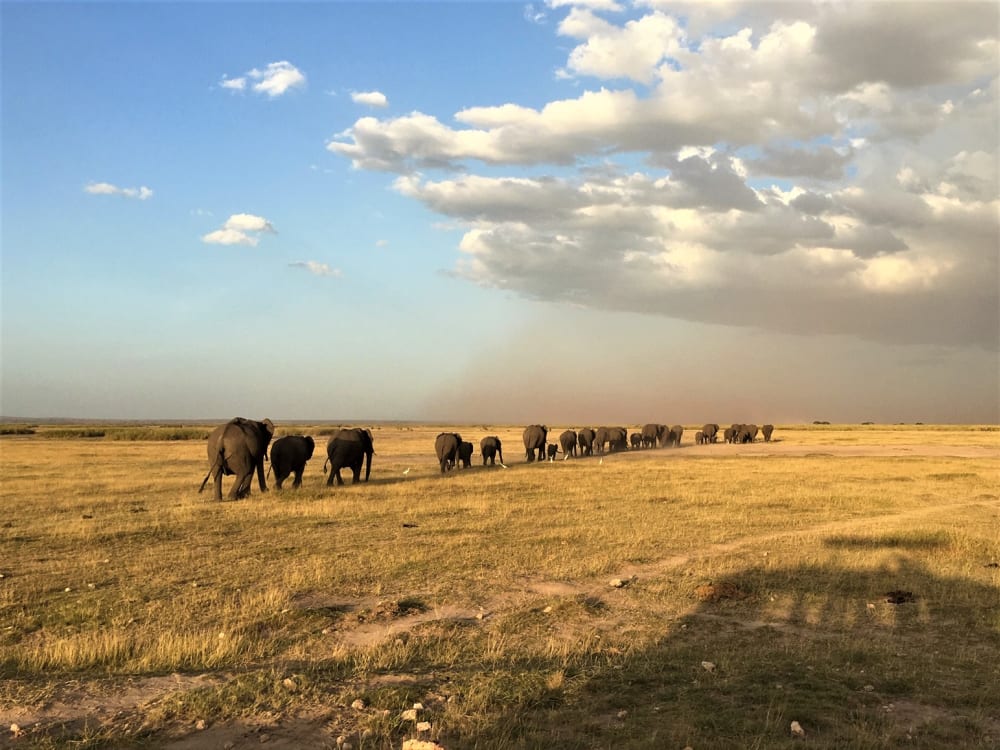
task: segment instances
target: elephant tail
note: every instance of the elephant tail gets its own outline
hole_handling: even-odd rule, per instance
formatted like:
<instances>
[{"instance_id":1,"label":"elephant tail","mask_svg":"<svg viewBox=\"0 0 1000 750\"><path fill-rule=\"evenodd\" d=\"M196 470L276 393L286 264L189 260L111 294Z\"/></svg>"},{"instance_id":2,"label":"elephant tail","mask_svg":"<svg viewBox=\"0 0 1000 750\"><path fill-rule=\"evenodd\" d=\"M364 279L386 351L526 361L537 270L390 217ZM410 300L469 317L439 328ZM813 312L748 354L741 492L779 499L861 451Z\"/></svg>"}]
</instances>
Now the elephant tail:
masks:
<instances>
[{"instance_id":1,"label":"elephant tail","mask_svg":"<svg viewBox=\"0 0 1000 750\"><path fill-rule=\"evenodd\" d=\"M323 468L323 473L326 474L330 463L330 459L328 458L325 462Z\"/></svg>"},{"instance_id":2,"label":"elephant tail","mask_svg":"<svg viewBox=\"0 0 1000 750\"><path fill-rule=\"evenodd\" d=\"M268 470L266 477L269 478L270 478L272 469L273 468L273 464L270 464Z\"/></svg>"},{"instance_id":3,"label":"elephant tail","mask_svg":"<svg viewBox=\"0 0 1000 750\"><path fill-rule=\"evenodd\" d=\"M224 462L223 450L220 446L220 449L215 460L210 468L199 489L199 494L203 491L209 479L217 470L221 472L223 470Z\"/></svg>"}]
</instances>

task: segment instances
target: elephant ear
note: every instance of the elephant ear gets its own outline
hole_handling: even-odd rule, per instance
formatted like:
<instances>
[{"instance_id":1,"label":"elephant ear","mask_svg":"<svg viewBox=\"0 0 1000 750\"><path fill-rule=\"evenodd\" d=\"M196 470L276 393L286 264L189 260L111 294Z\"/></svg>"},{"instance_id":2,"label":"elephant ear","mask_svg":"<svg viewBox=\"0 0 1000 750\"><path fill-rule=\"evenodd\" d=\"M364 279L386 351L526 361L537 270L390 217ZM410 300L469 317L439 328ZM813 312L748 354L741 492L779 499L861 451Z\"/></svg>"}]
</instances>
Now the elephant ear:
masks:
<instances>
[{"instance_id":1,"label":"elephant ear","mask_svg":"<svg viewBox=\"0 0 1000 750\"><path fill-rule=\"evenodd\" d=\"M310 449L314 449L315 445L315 443L314 439L310 436L306 436L305 440L308 445Z\"/></svg>"},{"instance_id":2,"label":"elephant ear","mask_svg":"<svg viewBox=\"0 0 1000 750\"><path fill-rule=\"evenodd\" d=\"M268 418L267 418L260 423L260 424L269 437L274 435L275 428L273 422Z\"/></svg>"}]
</instances>

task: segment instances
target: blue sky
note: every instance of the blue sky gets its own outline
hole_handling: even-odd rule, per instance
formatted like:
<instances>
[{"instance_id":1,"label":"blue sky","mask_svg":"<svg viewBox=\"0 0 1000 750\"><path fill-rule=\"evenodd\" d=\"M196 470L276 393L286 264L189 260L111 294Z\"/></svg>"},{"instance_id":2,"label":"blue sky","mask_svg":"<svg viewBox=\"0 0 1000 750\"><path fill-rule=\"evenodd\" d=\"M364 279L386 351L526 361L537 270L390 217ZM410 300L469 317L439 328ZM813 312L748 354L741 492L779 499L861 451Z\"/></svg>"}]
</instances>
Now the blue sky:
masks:
<instances>
[{"instance_id":1,"label":"blue sky","mask_svg":"<svg viewBox=\"0 0 1000 750\"><path fill-rule=\"evenodd\" d=\"M544 3L118 4L2 4L2 415L131 418L417 419L568 422L864 420L997 421L997 7L991 3L940 4L766 5L552 1ZM916 64L898 67L901 39L892 28L902 28Z\"/></svg>"}]
</instances>

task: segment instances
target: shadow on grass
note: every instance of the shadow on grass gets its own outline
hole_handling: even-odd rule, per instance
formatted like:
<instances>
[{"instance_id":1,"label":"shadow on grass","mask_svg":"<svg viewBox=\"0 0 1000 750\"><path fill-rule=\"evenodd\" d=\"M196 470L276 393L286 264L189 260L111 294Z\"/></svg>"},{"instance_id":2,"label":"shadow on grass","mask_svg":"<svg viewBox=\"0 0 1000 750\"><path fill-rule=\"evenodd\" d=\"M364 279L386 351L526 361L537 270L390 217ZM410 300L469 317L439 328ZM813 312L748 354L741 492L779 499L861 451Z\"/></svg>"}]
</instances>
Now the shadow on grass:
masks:
<instances>
[{"instance_id":1,"label":"shadow on grass","mask_svg":"<svg viewBox=\"0 0 1000 750\"><path fill-rule=\"evenodd\" d=\"M749 568L718 582L719 597L697 603L691 586L692 609L678 618L661 622L662 633L649 639L658 622L641 613L645 602L653 612L656 600L670 591L638 582L624 594L634 616L591 608L590 623L605 635L566 644L569 657L515 661L489 671L470 670L453 678L469 687L464 714L445 722L441 743L450 750L470 748L777 748L802 746L790 733L790 722L799 721L812 748L954 747L983 748L1000 745L996 664L1000 663L1000 595L996 586L941 576L902 555L883 567L847 570L839 567ZM911 603L889 604L890 592L913 593ZM537 632L540 639L552 639L551 628Z\"/></svg>"}]
</instances>

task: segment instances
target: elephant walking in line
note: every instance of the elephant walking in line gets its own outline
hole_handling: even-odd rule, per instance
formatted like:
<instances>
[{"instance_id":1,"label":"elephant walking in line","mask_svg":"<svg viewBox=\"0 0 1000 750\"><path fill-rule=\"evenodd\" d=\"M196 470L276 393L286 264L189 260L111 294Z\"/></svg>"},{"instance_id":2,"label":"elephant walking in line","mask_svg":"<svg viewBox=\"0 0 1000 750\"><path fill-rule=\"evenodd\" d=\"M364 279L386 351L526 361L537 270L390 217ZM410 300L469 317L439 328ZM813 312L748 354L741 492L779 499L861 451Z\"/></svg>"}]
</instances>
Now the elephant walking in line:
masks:
<instances>
[{"instance_id":1,"label":"elephant walking in line","mask_svg":"<svg viewBox=\"0 0 1000 750\"><path fill-rule=\"evenodd\" d=\"M582 428L577 432L578 438L578 443L581 456L586 456L593 455L593 448L596 434L594 430L590 428Z\"/></svg>"},{"instance_id":2,"label":"elephant walking in line","mask_svg":"<svg viewBox=\"0 0 1000 750\"><path fill-rule=\"evenodd\" d=\"M763 435L764 442L770 442L772 434L773 434L774 426L770 424L766 424L761 427L761 431Z\"/></svg>"},{"instance_id":3,"label":"elephant walking in line","mask_svg":"<svg viewBox=\"0 0 1000 750\"><path fill-rule=\"evenodd\" d=\"M473 454L474 448L473 444L470 442L462 441L459 446L458 457L463 468L471 468L471 459Z\"/></svg>"},{"instance_id":4,"label":"elephant walking in line","mask_svg":"<svg viewBox=\"0 0 1000 750\"><path fill-rule=\"evenodd\" d=\"M553 444L547 444L546 449L546 454L549 462L554 462L559 450L557 444L551 443Z\"/></svg>"},{"instance_id":5,"label":"elephant walking in line","mask_svg":"<svg viewBox=\"0 0 1000 750\"><path fill-rule=\"evenodd\" d=\"M344 484L341 474L341 469L346 467L351 469L353 474L353 485L359 482L362 464L366 465L364 482L369 480L372 458L374 454L373 443L373 437L370 429L356 428L342 429L330 438L327 445L327 452L330 469L327 485L332 485L335 480L338 485ZM324 473L327 465L324 464Z\"/></svg>"},{"instance_id":6,"label":"elephant walking in line","mask_svg":"<svg viewBox=\"0 0 1000 750\"><path fill-rule=\"evenodd\" d=\"M669 430L669 443L675 447L680 447L684 429L682 425L673 425Z\"/></svg>"},{"instance_id":7,"label":"elephant walking in line","mask_svg":"<svg viewBox=\"0 0 1000 750\"><path fill-rule=\"evenodd\" d=\"M459 433L440 433L435 440L435 452L440 465L441 474L445 474L448 470L457 466L460 454L460 447L463 441Z\"/></svg>"},{"instance_id":8,"label":"elephant walking in line","mask_svg":"<svg viewBox=\"0 0 1000 750\"><path fill-rule=\"evenodd\" d=\"M576 457L577 453L577 446L578 436L576 432L571 430L567 430L559 435L559 441L565 460L571 457Z\"/></svg>"},{"instance_id":9,"label":"elephant walking in line","mask_svg":"<svg viewBox=\"0 0 1000 750\"><path fill-rule=\"evenodd\" d=\"M610 452L621 451L628 451L628 433L625 427L613 427L608 429L608 443Z\"/></svg>"},{"instance_id":10,"label":"elephant walking in line","mask_svg":"<svg viewBox=\"0 0 1000 750\"><path fill-rule=\"evenodd\" d=\"M643 439L640 433L636 432L631 434L629 438L632 449L641 449L643 446Z\"/></svg>"},{"instance_id":11,"label":"elephant walking in line","mask_svg":"<svg viewBox=\"0 0 1000 750\"><path fill-rule=\"evenodd\" d=\"M714 423L708 423L703 426L702 430L706 443L716 443L717 435L719 429L719 425Z\"/></svg>"},{"instance_id":12,"label":"elephant walking in line","mask_svg":"<svg viewBox=\"0 0 1000 750\"><path fill-rule=\"evenodd\" d=\"M209 435L207 446L209 470L198 492L203 491L209 478L214 475L215 499L222 501L222 475L235 475L236 479L229 493L229 498L235 500L249 496L253 473L256 469L261 492L267 492L263 464L267 456L267 449L275 429L270 419L259 421L238 417L218 427Z\"/></svg>"},{"instance_id":13,"label":"elephant walking in line","mask_svg":"<svg viewBox=\"0 0 1000 750\"><path fill-rule=\"evenodd\" d=\"M289 475L294 474L293 488L300 488L306 462L313 456L315 444L314 439L309 436L285 436L275 441L271 447L270 454L271 467L274 473L275 481L277 489L282 489L282 484Z\"/></svg>"},{"instance_id":14,"label":"elephant walking in line","mask_svg":"<svg viewBox=\"0 0 1000 750\"><path fill-rule=\"evenodd\" d=\"M664 426L658 424L650 423L643 426L641 432L642 446L648 448L657 447L662 438L662 430Z\"/></svg>"},{"instance_id":15,"label":"elephant walking in line","mask_svg":"<svg viewBox=\"0 0 1000 750\"><path fill-rule=\"evenodd\" d=\"M695 441L696 445L700 445L705 444L705 437L703 431L697 431L695 435Z\"/></svg>"},{"instance_id":16,"label":"elephant walking in line","mask_svg":"<svg viewBox=\"0 0 1000 750\"><path fill-rule=\"evenodd\" d=\"M480 443L480 448L484 467L489 459L490 465L495 465L498 456L502 466L504 462L502 455L502 444L500 439L495 436L489 436L483 438Z\"/></svg>"},{"instance_id":17,"label":"elephant walking in line","mask_svg":"<svg viewBox=\"0 0 1000 750\"><path fill-rule=\"evenodd\" d=\"M526 459L528 463L534 462L537 451L537 458L540 462L545 460L545 450L548 428L544 425L530 425L524 429L523 436L523 441L525 449Z\"/></svg>"},{"instance_id":18,"label":"elephant walking in line","mask_svg":"<svg viewBox=\"0 0 1000 750\"><path fill-rule=\"evenodd\" d=\"M734 424L730 427L725 429L724 434L724 441L731 444L735 442L742 426L738 424Z\"/></svg>"}]
</instances>

